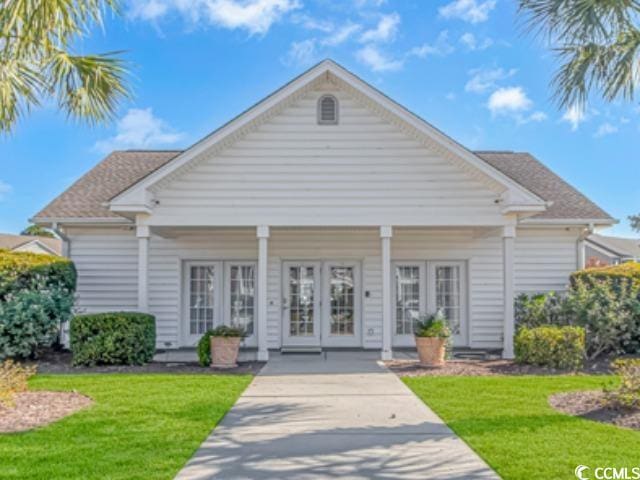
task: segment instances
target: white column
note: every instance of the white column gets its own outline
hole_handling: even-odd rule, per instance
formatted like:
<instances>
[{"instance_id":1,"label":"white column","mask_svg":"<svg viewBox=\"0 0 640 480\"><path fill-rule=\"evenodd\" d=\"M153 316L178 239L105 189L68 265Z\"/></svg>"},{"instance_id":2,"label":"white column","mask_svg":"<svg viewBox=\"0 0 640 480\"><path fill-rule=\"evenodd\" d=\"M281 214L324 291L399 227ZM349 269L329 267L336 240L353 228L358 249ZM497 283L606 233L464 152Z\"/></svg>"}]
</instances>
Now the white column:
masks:
<instances>
[{"instance_id":1,"label":"white column","mask_svg":"<svg viewBox=\"0 0 640 480\"><path fill-rule=\"evenodd\" d=\"M391 280L391 239L393 232L391 226L380 226L381 247L382 277L382 350L381 356L382 360L392 360L392 303Z\"/></svg>"},{"instance_id":2,"label":"white column","mask_svg":"<svg viewBox=\"0 0 640 480\"><path fill-rule=\"evenodd\" d=\"M586 248L585 239L581 236L577 242L577 270L581 270L585 268L586 264Z\"/></svg>"},{"instance_id":3,"label":"white column","mask_svg":"<svg viewBox=\"0 0 640 480\"><path fill-rule=\"evenodd\" d=\"M516 231L515 226L505 226L503 232L503 269L504 291L504 311L503 342L503 358L510 359L514 358L514 354L513 339L515 331L514 312L514 248Z\"/></svg>"},{"instance_id":4,"label":"white column","mask_svg":"<svg viewBox=\"0 0 640 480\"><path fill-rule=\"evenodd\" d=\"M144 312L148 312L149 303L148 300L148 262L149 248L150 230L148 226L138 225L136 228L136 233L138 240L138 310Z\"/></svg>"},{"instance_id":5,"label":"white column","mask_svg":"<svg viewBox=\"0 0 640 480\"><path fill-rule=\"evenodd\" d=\"M257 295L257 326L258 350L257 361L268 361L267 331L267 279L268 257L268 250L269 226L257 226L258 250L258 262Z\"/></svg>"}]
</instances>

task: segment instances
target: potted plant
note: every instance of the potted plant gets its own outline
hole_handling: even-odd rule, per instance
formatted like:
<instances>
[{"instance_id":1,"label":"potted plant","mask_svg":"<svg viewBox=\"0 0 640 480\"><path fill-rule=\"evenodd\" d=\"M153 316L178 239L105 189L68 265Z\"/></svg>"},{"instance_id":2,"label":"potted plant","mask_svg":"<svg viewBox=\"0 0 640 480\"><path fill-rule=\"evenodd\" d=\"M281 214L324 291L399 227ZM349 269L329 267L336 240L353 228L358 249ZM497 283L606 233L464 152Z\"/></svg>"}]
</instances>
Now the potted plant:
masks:
<instances>
[{"instance_id":1,"label":"potted plant","mask_svg":"<svg viewBox=\"0 0 640 480\"><path fill-rule=\"evenodd\" d=\"M244 329L233 326L221 325L212 330L207 332L210 338L210 355L211 361L210 366L216 368L232 368L237 366L237 361L240 344L245 334Z\"/></svg>"},{"instance_id":2,"label":"potted plant","mask_svg":"<svg viewBox=\"0 0 640 480\"><path fill-rule=\"evenodd\" d=\"M451 333L446 317L440 313L433 315L421 316L416 325L415 330L415 338L420 364L427 366L440 366L444 365L447 348Z\"/></svg>"}]
</instances>

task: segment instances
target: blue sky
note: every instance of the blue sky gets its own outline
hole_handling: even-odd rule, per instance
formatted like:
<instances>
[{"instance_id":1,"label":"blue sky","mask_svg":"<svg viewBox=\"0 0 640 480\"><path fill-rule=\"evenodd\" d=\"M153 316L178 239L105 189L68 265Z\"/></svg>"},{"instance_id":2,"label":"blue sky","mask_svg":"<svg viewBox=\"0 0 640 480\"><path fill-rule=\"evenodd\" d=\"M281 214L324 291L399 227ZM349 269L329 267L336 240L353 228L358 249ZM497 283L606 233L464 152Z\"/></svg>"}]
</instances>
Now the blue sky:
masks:
<instances>
[{"instance_id":1,"label":"blue sky","mask_svg":"<svg viewBox=\"0 0 640 480\"><path fill-rule=\"evenodd\" d=\"M639 161L640 109L638 102L607 104L594 99L583 112L559 110L550 99L549 82L557 62L542 41L523 34L514 2L507 0L343 0L132 0L124 4L121 17L109 18L105 26L77 45L78 52L86 53L125 50L135 97L121 106L116 120L108 126L92 127L70 121L50 103L22 120L11 136L0 138L0 231L17 232L28 224L26 220L114 148L181 148L186 147L318 61L329 56L471 149L505 149L531 152L622 222L608 232L631 237L626 216L640 211L640 165Z\"/></svg>"}]
</instances>

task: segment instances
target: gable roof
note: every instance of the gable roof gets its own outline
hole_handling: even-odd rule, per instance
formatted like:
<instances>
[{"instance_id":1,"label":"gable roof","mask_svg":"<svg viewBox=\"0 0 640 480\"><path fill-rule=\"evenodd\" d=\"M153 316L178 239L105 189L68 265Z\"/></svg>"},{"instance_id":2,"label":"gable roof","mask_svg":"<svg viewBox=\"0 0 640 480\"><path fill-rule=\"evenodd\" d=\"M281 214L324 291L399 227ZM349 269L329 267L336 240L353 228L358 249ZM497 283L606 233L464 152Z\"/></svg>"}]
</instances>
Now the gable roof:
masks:
<instances>
[{"instance_id":1,"label":"gable roof","mask_svg":"<svg viewBox=\"0 0 640 480\"><path fill-rule=\"evenodd\" d=\"M588 242L600 247L622 258L627 258L640 259L640 239L627 238L611 236L607 236L598 234L592 234L587 239Z\"/></svg>"},{"instance_id":2,"label":"gable roof","mask_svg":"<svg viewBox=\"0 0 640 480\"><path fill-rule=\"evenodd\" d=\"M499 151L479 151L475 153L485 161L542 198L551 203L546 210L531 218L537 219L560 220L570 219L613 220L611 216L580 192L561 178L530 154L525 152Z\"/></svg>"},{"instance_id":3,"label":"gable roof","mask_svg":"<svg viewBox=\"0 0 640 480\"><path fill-rule=\"evenodd\" d=\"M34 242L39 244L43 249L47 250L56 255L62 255L62 240L55 238L36 236L19 235L9 234L0 234L0 249L15 250Z\"/></svg>"},{"instance_id":4,"label":"gable roof","mask_svg":"<svg viewBox=\"0 0 640 480\"><path fill-rule=\"evenodd\" d=\"M149 199L146 190L164 181L203 158L203 154L230 142L272 114L289 101L299 95L319 81L330 79L339 83L348 90L350 94L367 102L382 116L395 123L399 123L406 132L421 139L437 152L473 175L483 180L496 191L504 194L506 210L513 207L531 211L542 211L546 206L542 199L487 163L483 161L472 152L427 122L334 61L327 59L312 67L178 155L171 161L156 170L124 192L112 198L110 207L112 211L134 213L150 213L151 206L146 203Z\"/></svg>"},{"instance_id":5,"label":"gable roof","mask_svg":"<svg viewBox=\"0 0 640 480\"><path fill-rule=\"evenodd\" d=\"M43 219L125 219L108 209L107 202L120 192L125 190L169 162L178 155L181 151L116 151L109 155L42 210L35 215L34 220ZM536 219L601 220L605 223L610 223L613 219L604 211L573 187L559 177L529 153L505 151L479 151L474 153L484 161L548 202L553 202L547 210L531 218Z\"/></svg>"}]
</instances>

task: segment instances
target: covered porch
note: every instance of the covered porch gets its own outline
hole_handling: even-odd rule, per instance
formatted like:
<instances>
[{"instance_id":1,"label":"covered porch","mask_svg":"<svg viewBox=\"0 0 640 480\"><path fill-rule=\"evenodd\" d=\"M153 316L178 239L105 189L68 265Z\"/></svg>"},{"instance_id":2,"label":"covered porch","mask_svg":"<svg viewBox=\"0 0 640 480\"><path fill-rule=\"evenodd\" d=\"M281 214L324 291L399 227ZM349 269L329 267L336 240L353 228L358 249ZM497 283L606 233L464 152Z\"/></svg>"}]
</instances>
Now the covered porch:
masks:
<instances>
[{"instance_id":1,"label":"covered porch","mask_svg":"<svg viewBox=\"0 0 640 480\"><path fill-rule=\"evenodd\" d=\"M424 227L387 225L372 227L295 227L262 225L250 227L177 227L146 224L143 218L138 218L135 227L138 255L138 309L156 315L159 350L188 355L204 331L220 324L242 324L249 334L243 343L243 358L267 361L271 349L286 352L348 349L378 350L382 360L405 354L413 345L412 326L416 316L441 310L450 319L456 332L453 345L458 349L501 350L506 358L513 356L513 301L514 283L515 225L499 225Z\"/></svg>"}]
</instances>

